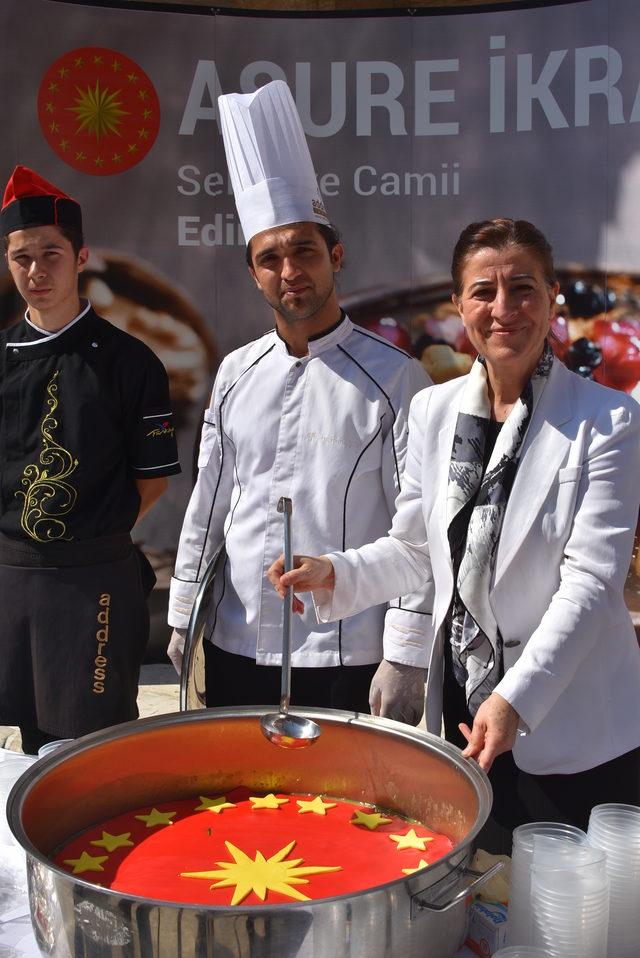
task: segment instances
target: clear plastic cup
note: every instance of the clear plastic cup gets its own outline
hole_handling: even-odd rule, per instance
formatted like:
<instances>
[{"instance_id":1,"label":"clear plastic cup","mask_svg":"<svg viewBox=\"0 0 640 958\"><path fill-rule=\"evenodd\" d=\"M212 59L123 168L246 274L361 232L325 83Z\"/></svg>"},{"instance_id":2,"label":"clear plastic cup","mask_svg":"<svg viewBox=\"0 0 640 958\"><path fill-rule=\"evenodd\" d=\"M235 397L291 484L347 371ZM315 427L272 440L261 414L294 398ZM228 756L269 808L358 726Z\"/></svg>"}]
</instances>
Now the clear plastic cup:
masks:
<instances>
[{"instance_id":1,"label":"clear plastic cup","mask_svg":"<svg viewBox=\"0 0 640 958\"><path fill-rule=\"evenodd\" d=\"M561 834L553 835L546 832L533 835L530 871L530 900L532 927L532 943L546 948L554 958L605 958L609 912L609 886L606 869L606 855L603 850Z\"/></svg>"},{"instance_id":2,"label":"clear plastic cup","mask_svg":"<svg viewBox=\"0 0 640 958\"><path fill-rule=\"evenodd\" d=\"M535 925L535 936L536 946L545 948L553 958L603 958L607 953L607 927L605 922L596 927L588 927L584 928L573 926L562 928L546 925L538 921Z\"/></svg>"},{"instance_id":3,"label":"clear plastic cup","mask_svg":"<svg viewBox=\"0 0 640 958\"><path fill-rule=\"evenodd\" d=\"M573 888L576 889L585 879L589 884L595 879L604 882L606 875L606 852L601 848L586 844L577 844L562 838L557 838L539 834L534 836L531 868L538 873L545 872L556 877L556 883L564 880L569 882L573 875L574 881ZM567 886L566 891L571 891L571 886Z\"/></svg>"},{"instance_id":4,"label":"clear plastic cup","mask_svg":"<svg viewBox=\"0 0 640 958\"><path fill-rule=\"evenodd\" d=\"M513 833L513 854L523 851L533 853L533 840L536 835L565 840L581 845L587 843L587 837L585 832L577 827L555 822L538 822L525 824L516 828Z\"/></svg>"},{"instance_id":5,"label":"clear plastic cup","mask_svg":"<svg viewBox=\"0 0 640 958\"><path fill-rule=\"evenodd\" d=\"M535 837L549 839L566 844L580 846L587 845L587 834L577 827L554 822L538 822L524 824L513 831L512 867L506 939L509 946L533 945L533 928L531 904L531 872Z\"/></svg>"},{"instance_id":6,"label":"clear plastic cup","mask_svg":"<svg viewBox=\"0 0 640 958\"><path fill-rule=\"evenodd\" d=\"M640 850L640 807L636 806L620 804L606 804L593 807L590 815L589 830L605 836L614 844L622 842L626 843L629 848Z\"/></svg>"},{"instance_id":7,"label":"clear plastic cup","mask_svg":"<svg viewBox=\"0 0 640 958\"><path fill-rule=\"evenodd\" d=\"M507 946L494 953L492 958L552 958L551 954L547 951L537 947L531 946Z\"/></svg>"},{"instance_id":8,"label":"clear plastic cup","mask_svg":"<svg viewBox=\"0 0 640 958\"><path fill-rule=\"evenodd\" d=\"M608 954L609 958L638 958L640 948L640 806L609 803L594 807L591 812L588 833L590 842L605 851L607 872L610 883L610 912Z\"/></svg>"},{"instance_id":9,"label":"clear plastic cup","mask_svg":"<svg viewBox=\"0 0 640 958\"><path fill-rule=\"evenodd\" d=\"M0 845L13 845L17 843L12 834L6 818L6 805L9 794L18 778L36 761L35 756L26 755L2 748L0 748Z\"/></svg>"},{"instance_id":10,"label":"clear plastic cup","mask_svg":"<svg viewBox=\"0 0 640 958\"><path fill-rule=\"evenodd\" d=\"M38 750L38 758L41 758L74 741L74 739L61 739L52 741L41 746Z\"/></svg>"}]
</instances>

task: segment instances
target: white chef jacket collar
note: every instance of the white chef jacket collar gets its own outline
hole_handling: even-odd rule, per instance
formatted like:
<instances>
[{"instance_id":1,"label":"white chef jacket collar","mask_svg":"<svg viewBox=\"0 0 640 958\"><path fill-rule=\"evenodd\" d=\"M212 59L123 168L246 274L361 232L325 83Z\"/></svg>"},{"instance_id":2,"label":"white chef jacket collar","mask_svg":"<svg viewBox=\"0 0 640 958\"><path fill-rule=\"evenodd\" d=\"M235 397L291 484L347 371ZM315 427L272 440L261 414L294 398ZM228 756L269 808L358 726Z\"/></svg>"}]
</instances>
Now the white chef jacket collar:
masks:
<instances>
[{"instance_id":1,"label":"white chef jacket collar","mask_svg":"<svg viewBox=\"0 0 640 958\"><path fill-rule=\"evenodd\" d=\"M65 333L87 314L91 307L90 301L82 299L80 301L81 309L80 313L72 320L60 329L54 332L46 330L34 323L30 318L28 309L25 311L24 318L27 324L41 335L43 339L50 340L54 339Z\"/></svg>"},{"instance_id":2,"label":"white chef jacket collar","mask_svg":"<svg viewBox=\"0 0 640 958\"><path fill-rule=\"evenodd\" d=\"M318 355L341 342L348 337L353 329L353 325L344 311L342 311L340 320L327 331L312 337L308 341L308 356L302 357L303 361L314 356ZM287 345L276 328L274 332L277 348L289 355ZM292 360L296 358L291 356Z\"/></svg>"}]
</instances>

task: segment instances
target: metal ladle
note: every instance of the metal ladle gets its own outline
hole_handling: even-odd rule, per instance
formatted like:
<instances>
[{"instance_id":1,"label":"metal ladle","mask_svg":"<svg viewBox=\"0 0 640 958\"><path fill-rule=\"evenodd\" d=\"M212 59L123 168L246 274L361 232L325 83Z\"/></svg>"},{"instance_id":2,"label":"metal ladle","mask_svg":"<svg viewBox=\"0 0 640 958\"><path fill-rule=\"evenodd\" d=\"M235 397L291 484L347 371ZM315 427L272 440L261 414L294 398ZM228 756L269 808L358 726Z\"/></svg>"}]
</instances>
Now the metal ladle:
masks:
<instances>
[{"instance_id":1,"label":"metal ladle","mask_svg":"<svg viewBox=\"0 0 640 958\"><path fill-rule=\"evenodd\" d=\"M290 749L308 747L316 741L321 732L320 727L311 720L289 713L291 682L291 650L293 587L288 587L284 601L281 694L279 713L269 713L263 716L260 721L262 732L273 744ZM284 515L284 571L288 573L293 567L292 544L292 500L281 496L276 509Z\"/></svg>"}]
</instances>

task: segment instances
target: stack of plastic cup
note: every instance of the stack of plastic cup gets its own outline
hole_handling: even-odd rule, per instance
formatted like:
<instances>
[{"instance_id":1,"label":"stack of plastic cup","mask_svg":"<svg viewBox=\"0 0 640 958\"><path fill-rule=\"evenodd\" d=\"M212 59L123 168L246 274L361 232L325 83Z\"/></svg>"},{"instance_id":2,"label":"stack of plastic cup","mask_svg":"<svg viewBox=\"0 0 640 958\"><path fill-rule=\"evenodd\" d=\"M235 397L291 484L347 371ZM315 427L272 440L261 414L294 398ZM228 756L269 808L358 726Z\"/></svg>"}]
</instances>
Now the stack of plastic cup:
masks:
<instances>
[{"instance_id":1,"label":"stack of plastic cup","mask_svg":"<svg viewBox=\"0 0 640 958\"><path fill-rule=\"evenodd\" d=\"M493 958L552 958L549 952L540 948L531 946L508 946L493 953Z\"/></svg>"},{"instance_id":2,"label":"stack of plastic cup","mask_svg":"<svg viewBox=\"0 0 640 958\"><path fill-rule=\"evenodd\" d=\"M602 849L536 834L534 838L531 885L531 902L534 943L546 949L555 958L607 958L607 933L609 918L609 885L606 868L606 855Z\"/></svg>"},{"instance_id":3,"label":"stack of plastic cup","mask_svg":"<svg viewBox=\"0 0 640 958\"><path fill-rule=\"evenodd\" d=\"M621 804L605 804L592 808L588 831L589 842L594 846L604 850L606 854L606 866L610 884L610 912L608 946L608 958L636 958L640 953L640 807Z\"/></svg>"},{"instance_id":4,"label":"stack of plastic cup","mask_svg":"<svg viewBox=\"0 0 640 958\"><path fill-rule=\"evenodd\" d=\"M586 833L576 827L552 822L526 823L513 831L512 866L507 931L507 944L511 946L534 945L534 940L531 901L531 871L533 859L533 844L535 835L546 836L578 845L584 845L588 842Z\"/></svg>"},{"instance_id":5,"label":"stack of plastic cup","mask_svg":"<svg viewBox=\"0 0 640 958\"><path fill-rule=\"evenodd\" d=\"M38 750L38 758L42 758L50 754L60 748L74 741L74 739L67 738L65 739L54 740L43 745Z\"/></svg>"},{"instance_id":6,"label":"stack of plastic cup","mask_svg":"<svg viewBox=\"0 0 640 958\"><path fill-rule=\"evenodd\" d=\"M6 805L9 794L16 781L35 761L35 757L21 754L0 747L0 845L10 845L17 844L11 833L6 817Z\"/></svg>"}]
</instances>

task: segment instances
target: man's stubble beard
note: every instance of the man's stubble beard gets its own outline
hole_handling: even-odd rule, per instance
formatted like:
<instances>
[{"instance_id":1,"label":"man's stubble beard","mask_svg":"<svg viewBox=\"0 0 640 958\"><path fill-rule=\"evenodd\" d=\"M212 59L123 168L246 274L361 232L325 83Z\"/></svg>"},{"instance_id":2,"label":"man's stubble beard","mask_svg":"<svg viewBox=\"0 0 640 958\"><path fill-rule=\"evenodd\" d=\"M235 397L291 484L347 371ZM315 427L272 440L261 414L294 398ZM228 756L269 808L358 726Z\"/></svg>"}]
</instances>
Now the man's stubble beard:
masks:
<instances>
[{"instance_id":1,"label":"man's stubble beard","mask_svg":"<svg viewBox=\"0 0 640 958\"><path fill-rule=\"evenodd\" d=\"M312 319L317 313L321 311L333 294L335 289L335 280L324 296L316 293L311 301L301 310L289 310L280 299L269 304L278 314L286 324L292 325Z\"/></svg>"}]
</instances>

